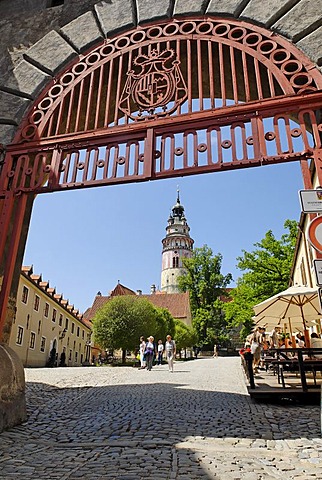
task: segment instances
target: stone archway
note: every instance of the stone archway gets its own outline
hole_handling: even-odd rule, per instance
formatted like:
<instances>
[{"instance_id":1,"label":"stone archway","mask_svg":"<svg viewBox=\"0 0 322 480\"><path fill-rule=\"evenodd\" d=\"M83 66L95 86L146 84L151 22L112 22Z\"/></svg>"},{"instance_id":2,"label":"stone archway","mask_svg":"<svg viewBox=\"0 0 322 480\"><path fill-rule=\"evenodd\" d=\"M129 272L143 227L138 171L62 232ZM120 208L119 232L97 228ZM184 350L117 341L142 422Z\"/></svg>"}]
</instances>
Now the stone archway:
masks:
<instances>
[{"instance_id":1,"label":"stone archway","mask_svg":"<svg viewBox=\"0 0 322 480\"><path fill-rule=\"evenodd\" d=\"M114 87L119 96L115 107L123 112L122 116L114 109L114 130L109 128L109 113L104 124L100 124L88 114L80 115L82 129L66 128L64 108L72 109L70 84L76 85L75 76L80 78L90 72L88 83L84 80L90 98L91 85L101 81L92 73L100 61L99 69L104 70L102 57L114 56L111 45L120 51L119 58L128 41L138 44L144 41L150 28L150 38L142 48L149 49L149 44L157 42L159 28L169 36L177 34L175 24L183 37L190 37L185 45L194 42L195 58L190 54L187 45L185 59L197 59L197 80L195 84L188 67L182 67L181 74L173 64L174 78L181 78L187 87L187 111L181 113L187 123L187 130L182 133L181 118L177 121L171 117L172 128L169 137L165 133L169 128L169 116L186 101L183 94L168 115L159 115L154 108L163 108L164 104L150 106L153 111L142 107L147 113L147 128L136 118L131 119L137 126L127 125L137 141L133 143L136 156L143 155L135 147L143 141L148 160L144 163L143 178L139 178L139 157L131 179L127 169L121 178L116 174L103 179L105 183L132 181L183 174L200 173L199 156L209 149L207 142L200 142L195 132L204 130L203 136L211 135L208 126L209 111L212 111L213 129L220 140L220 125L230 125L233 136L238 128L245 148L242 160L236 153L236 140L221 143L222 149L232 149L232 160L226 168L239 167L267 161L301 160L307 186L309 181L307 159L314 158L317 164L321 162L320 137L321 76L318 67L320 61L319 50L312 49L312 62L290 43L271 32L276 30L295 40L304 50L313 45L315 36L320 29L312 17L308 26L296 6L271 12L258 10L259 20L253 17L256 10L249 7L257 2L234 2L226 3L224 12L219 1L202 2L164 1L159 2L139 1L134 8L134 1L123 1L108 3L98 2L93 10L87 11L60 29L51 31L25 52L22 60L7 77L1 89L2 100L0 132L7 151L2 171L0 208L2 232L0 273L3 278L0 300L2 340L7 341L14 315L17 284L22 259L34 194L48 190L92 186L98 181L97 170L107 165L96 156L97 148L91 143L96 166L93 171L88 168L93 162L91 154L81 163L77 152L88 148L88 130L97 132L95 139L98 147L110 152L112 134L114 144L124 145L125 140L120 119L132 115L133 98L126 103L125 84ZM214 106L217 95L209 86L207 91L212 107L205 110L202 104L203 95L202 66L198 63L198 57L210 40L206 38L213 30L221 39L218 51L220 72L225 70L224 47L230 58L228 62L231 81L228 88L225 83L226 75L212 73L220 85L220 93L234 102L230 105ZM278 120L282 114L290 149L285 153L277 144L277 154L271 158L262 154L261 147L265 148L265 142L279 138ZM183 147L175 144L175 136L180 133L193 136L194 161L176 170L174 159L184 154ZM243 75L243 93L240 98L236 87L237 73L235 65L245 67L249 62L247 55L254 59L251 76ZM128 162L131 145L125 144L125 155L114 154L114 172ZM162 151L168 138L173 153L169 171L164 165ZM210 158L205 172L224 167L221 159ZM273 131L265 131L262 126L265 116L274 116ZM292 138L303 137L304 151L294 151ZM306 137L308 127L313 133L316 151L312 152ZM182 42L177 38L162 41L167 47L159 50L159 54L171 48L171 41ZM193 112L192 97L199 99L199 112ZM104 44L85 53L93 44L102 40L107 37ZM250 159L246 149L255 144L255 155ZM257 22L271 27L272 31L265 30L255 26ZM301 127L292 129L289 122L294 118ZM147 26L151 19L169 18L163 21ZM249 82L256 86L256 94L247 89ZM129 68L122 70L118 59L119 73L131 73ZM211 16L215 14L230 16L230 20ZM182 14L194 14L193 18L185 20ZM296 29L292 20L295 15L299 22ZM248 135L246 123L255 129ZM127 66L131 65L129 48L127 54ZM78 175L90 172L90 176L83 176L80 183ZM151 50L144 53L151 62ZM79 81L78 99L82 97ZM155 158L161 159L157 170ZM52 130L54 118L58 127ZM238 42L240 54L235 55ZM241 17L252 21L246 23ZM96 118L100 117L98 106ZM174 15L177 21L169 20Z\"/></svg>"}]
</instances>

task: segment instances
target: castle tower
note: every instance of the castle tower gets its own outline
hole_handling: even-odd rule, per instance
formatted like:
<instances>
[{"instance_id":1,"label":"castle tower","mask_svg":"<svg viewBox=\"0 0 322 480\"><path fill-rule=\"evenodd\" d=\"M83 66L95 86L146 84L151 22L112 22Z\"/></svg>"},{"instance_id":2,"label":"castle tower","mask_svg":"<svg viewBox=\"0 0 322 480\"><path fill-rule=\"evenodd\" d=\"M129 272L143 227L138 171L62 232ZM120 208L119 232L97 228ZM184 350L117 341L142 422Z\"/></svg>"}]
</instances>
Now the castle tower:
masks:
<instances>
[{"instance_id":1,"label":"castle tower","mask_svg":"<svg viewBox=\"0 0 322 480\"><path fill-rule=\"evenodd\" d=\"M176 204L172 208L172 210L168 220L168 224L166 228L166 236L162 241L163 246L162 253L161 291L168 293L179 293L178 278L185 270L182 263L183 258L192 256L192 252L194 240L189 235L190 228L187 223L184 213L184 208L180 203L179 189L178 191Z\"/></svg>"}]
</instances>

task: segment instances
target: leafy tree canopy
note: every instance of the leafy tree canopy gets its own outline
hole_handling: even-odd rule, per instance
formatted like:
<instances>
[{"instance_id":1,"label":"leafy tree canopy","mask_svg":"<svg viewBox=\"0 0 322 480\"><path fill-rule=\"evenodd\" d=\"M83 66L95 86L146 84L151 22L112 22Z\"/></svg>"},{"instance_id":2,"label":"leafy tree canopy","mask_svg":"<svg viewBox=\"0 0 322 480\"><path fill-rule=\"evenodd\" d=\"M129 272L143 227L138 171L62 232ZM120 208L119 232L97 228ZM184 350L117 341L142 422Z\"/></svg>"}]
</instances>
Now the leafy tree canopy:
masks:
<instances>
[{"instance_id":1,"label":"leafy tree canopy","mask_svg":"<svg viewBox=\"0 0 322 480\"><path fill-rule=\"evenodd\" d=\"M188 326L180 320L176 319L175 322L175 337L174 335L177 350L179 351L186 348L191 347L195 344L197 340L195 330L194 332L193 328Z\"/></svg>"},{"instance_id":2,"label":"leafy tree canopy","mask_svg":"<svg viewBox=\"0 0 322 480\"><path fill-rule=\"evenodd\" d=\"M226 289L232 279L232 274L223 275L221 272L222 260L222 254L213 255L212 249L205 245L194 250L191 258L187 258L182 261L186 271L179 279L179 286L182 291L189 291L193 320L193 326L197 334L198 339L198 343L203 344L213 343L215 338L225 335L226 322L223 313L223 303L220 298L228 295Z\"/></svg>"},{"instance_id":3,"label":"leafy tree canopy","mask_svg":"<svg viewBox=\"0 0 322 480\"><path fill-rule=\"evenodd\" d=\"M230 273L225 276L221 273L222 259L222 254L213 255L212 249L205 245L194 250L191 258L183 258L183 264L186 270L183 275L179 277L179 288L183 291L189 291L192 310L193 312L200 308L209 308L221 296L226 296L226 288L232 280L232 276Z\"/></svg>"},{"instance_id":4,"label":"leafy tree canopy","mask_svg":"<svg viewBox=\"0 0 322 480\"><path fill-rule=\"evenodd\" d=\"M231 296L234 300L224 305L227 320L234 326L243 325L242 333L243 337L251 330L253 311L252 307L256 304L277 293L286 289L289 284L290 275L297 235L297 222L292 220L286 220L283 227L288 231L282 235L280 240L275 237L272 231L268 231L260 242L254 244L255 249L251 252L243 251L243 255L237 258L238 263L237 266L241 271L246 272L237 280L237 288L232 291Z\"/></svg>"},{"instance_id":5,"label":"leafy tree canopy","mask_svg":"<svg viewBox=\"0 0 322 480\"><path fill-rule=\"evenodd\" d=\"M140 336L144 336L153 335L157 328L157 321L158 313L154 306L146 299L130 295L128 296L121 296L115 297L108 301L96 314L93 320L93 328L95 341L103 348L129 350L133 350L138 346Z\"/></svg>"}]
</instances>

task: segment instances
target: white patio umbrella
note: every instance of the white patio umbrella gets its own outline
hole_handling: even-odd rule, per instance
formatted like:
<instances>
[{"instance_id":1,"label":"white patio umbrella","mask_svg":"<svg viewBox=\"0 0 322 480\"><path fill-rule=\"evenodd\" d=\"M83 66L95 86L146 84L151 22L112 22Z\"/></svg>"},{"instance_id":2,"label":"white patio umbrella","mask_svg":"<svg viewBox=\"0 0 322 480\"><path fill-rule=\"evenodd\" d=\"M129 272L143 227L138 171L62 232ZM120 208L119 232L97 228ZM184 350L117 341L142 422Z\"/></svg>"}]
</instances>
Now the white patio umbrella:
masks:
<instances>
[{"instance_id":1,"label":"white patio umbrella","mask_svg":"<svg viewBox=\"0 0 322 480\"><path fill-rule=\"evenodd\" d=\"M288 289L273 296L254 306L255 317L253 318L256 323L269 327L279 326L283 327L286 323L292 332L292 328L296 329L307 328L315 324L322 316L319 302L317 289L304 286L300 286L296 285L288 288Z\"/></svg>"}]
</instances>

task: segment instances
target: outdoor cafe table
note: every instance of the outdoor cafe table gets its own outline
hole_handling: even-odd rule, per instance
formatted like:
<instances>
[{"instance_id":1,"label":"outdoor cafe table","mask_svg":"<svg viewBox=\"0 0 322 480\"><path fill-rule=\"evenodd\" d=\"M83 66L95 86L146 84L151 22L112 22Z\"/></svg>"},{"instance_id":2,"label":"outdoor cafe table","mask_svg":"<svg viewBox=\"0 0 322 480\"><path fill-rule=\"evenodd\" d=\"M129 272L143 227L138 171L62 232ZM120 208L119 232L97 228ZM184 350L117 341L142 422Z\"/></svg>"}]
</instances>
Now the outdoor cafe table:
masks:
<instances>
[{"instance_id":1,"label":"outdoor cafe table","mask_svg":"<svg viewBox=\"0 0 322 480\"><path fill-rule=\"evenodd\" d=\"M302 387L303 391L307 391L308 389L306 374L308 371L312 372L315 386L316 386L316 371L322 371L322 349L311 349L303 348L299 349L289 348L287 349L278 349L270 350L270 353L274 355L269 357L268 356L264 357L264 362L267 366L272 365L274 374L277 372L278 376L278 383L282 383L283 389L285 386L284 371L296 372L300 373Z\"/></svg>"}]
</instances>

